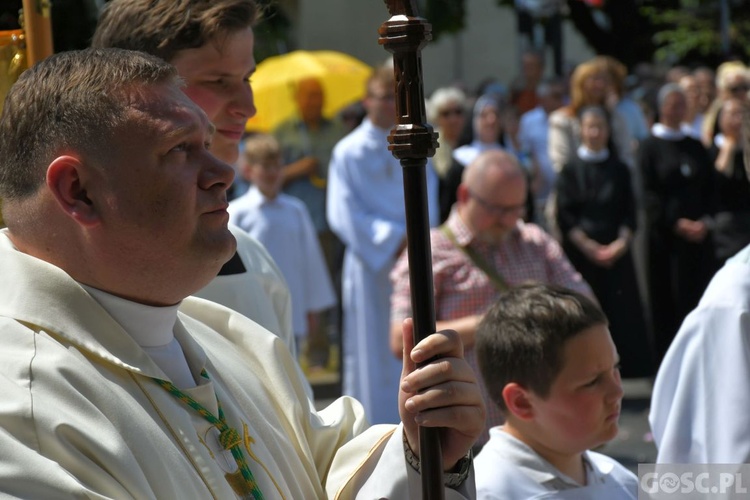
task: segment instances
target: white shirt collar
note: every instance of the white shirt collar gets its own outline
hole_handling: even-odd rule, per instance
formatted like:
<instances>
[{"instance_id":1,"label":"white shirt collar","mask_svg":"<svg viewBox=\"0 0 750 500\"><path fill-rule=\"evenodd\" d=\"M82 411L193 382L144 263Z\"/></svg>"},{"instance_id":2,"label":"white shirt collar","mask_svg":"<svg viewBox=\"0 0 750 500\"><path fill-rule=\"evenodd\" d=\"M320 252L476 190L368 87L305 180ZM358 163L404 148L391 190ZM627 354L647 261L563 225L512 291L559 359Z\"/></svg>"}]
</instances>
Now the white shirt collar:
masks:
<instances>
[{"instance_id":1,"label":"white shirt collar","mask_svg":"<svg viewBox=\"0 0 750 500\"><path fill-rule=\"evenodd\" d=\"M555 490L561 490L579 487L583 486L567 475L561 472L525 443L498 427L490 428L491 438L503 440L503 450L508 454L507 459L517 464L527 475L540 484L546 484ZM612 469L609 465L601 469L594 464L588 456L588 452L583 452L582 457L587 477L587 486L606 482L606 475L610 473Z\"/></svg>"},{"instance_id":2,"label":"white shirt collar","mask_svg":"<svg viewBox=\"0 0 750 500\"><path fill-rule=\"evenodd\" d=\"M674 129L667 127L663 124L659 123L655 123L651 128L651 132L655 137L666 140L674 141L678 141L684 139L685 135L683 131L678 129Z\"/></svg>"},{"instance_id":3,"label":"white shirt collar","mask_svg":"<svg viewBox=\"0 0 750 500\"><path fill-rule=\"evenodd\" d=\"M594 151L583 145L578 147L577 152L578 157L582 160L590 162L600 162L605 160L609 158L609 150L606 148L598 151Z\"/></svg>"},{"instance_id":4,"label":"white shirt collar","mask_svg":"<svg viewBox=\"0 0 750 500\"><path fill-rule=\"evenodd\" d=\"M453 157L461 164L466 167L478 156L482 153L489 150L499 150L503 148L497 143L485 143L475 138L469 145L465 145L458 148L453 152Z\"/></svg>"}]
</instances>

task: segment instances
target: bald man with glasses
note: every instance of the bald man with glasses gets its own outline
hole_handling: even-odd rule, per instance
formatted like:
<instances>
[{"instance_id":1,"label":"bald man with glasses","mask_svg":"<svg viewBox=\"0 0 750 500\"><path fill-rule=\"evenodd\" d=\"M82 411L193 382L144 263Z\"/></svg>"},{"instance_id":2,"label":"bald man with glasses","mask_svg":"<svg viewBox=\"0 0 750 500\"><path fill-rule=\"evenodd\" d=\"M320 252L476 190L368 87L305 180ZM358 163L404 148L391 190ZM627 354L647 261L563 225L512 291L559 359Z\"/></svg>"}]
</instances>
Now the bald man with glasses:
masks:
<instances>
[{"instance_id":1,"label":"bald man with glasses","mask_svg":"<svg viewBox=\"0 0 750 500\"><path fill-rule=\"evenodd\" d=\"M558 243L539 226L523 222L527 193L527 177L515 158L505 151L495 150L480 154L463 172L462 182L457 189L457 200L446 223L431 231L431 238L437 329L450 328L458 331L463 341L467 361L479 374L477 361L473 349L475 331L485 312L503 291L528 281L561 285L593 297L591 289L568 260ZM401 332L403 319L411 316L408 258L404 252L391 273L394 290L391 300L391 350L399 358L403 348L397 334ZM478 443L483 444L488 438L487 429L502 423L500 411L488 398L486 390L480 380L488 411L485 430Z\"/></svg>"}]
</instances>

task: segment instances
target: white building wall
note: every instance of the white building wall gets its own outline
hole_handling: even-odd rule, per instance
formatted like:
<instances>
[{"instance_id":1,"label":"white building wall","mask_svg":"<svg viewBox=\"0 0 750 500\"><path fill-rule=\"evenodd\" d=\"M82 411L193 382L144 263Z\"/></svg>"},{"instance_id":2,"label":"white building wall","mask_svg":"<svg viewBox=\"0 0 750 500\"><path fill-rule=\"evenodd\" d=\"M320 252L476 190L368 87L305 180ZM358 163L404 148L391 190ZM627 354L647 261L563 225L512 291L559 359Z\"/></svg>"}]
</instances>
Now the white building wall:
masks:
<instances>
[{"instance_id":1,"label":"white building wall","mask_svg":"<svg viewBox=\"0 0 750 500\"><path fill-rule=\"evenodd\" d=\"M422 51L425 91L427 95L437 88L461 80L471 91L486 77L494 76L507 84L518 75L518 49L515 12L511 9L498 7L495 0L466 0L467 14L465 31L457 35L443 35L439 41L428 44ZM377 43L379 26L389 18L384 0L299 0L296 37L299 49L316 50L329 49L348 53L373 66L388 58L388 53ZM567 20L563 30L564 59L572 63L581 62L595 54ZM548 56L548 72L552 67L551 52Z\"/></svg>"}]
</instances>

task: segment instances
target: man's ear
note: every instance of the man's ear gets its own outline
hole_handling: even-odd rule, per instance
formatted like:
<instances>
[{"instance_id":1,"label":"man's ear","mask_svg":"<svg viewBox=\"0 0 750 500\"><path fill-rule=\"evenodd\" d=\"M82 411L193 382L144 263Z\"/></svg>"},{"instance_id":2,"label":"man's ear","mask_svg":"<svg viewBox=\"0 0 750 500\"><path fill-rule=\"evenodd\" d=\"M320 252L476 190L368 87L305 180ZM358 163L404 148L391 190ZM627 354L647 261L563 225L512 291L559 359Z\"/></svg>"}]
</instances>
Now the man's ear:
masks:
<instances>
[{"instance_id":1,"label":"man's ear","mask_svg":"<svg viewBox=\"0 0 750 500\"><path fill-rule=\"evenodd\" d=\"M462 182L457 188L456 193L456 200L463 204L467 201L469 197L469 193L468 186Z\"/></svg>"},{"instance_id":2,"label":"man's ear","mask_svg":"<svg viewBox=\"0 0 750 500\"><path fill-rule=\"evenodd\" d=\"M534 418L534 410L532 402L532 396L529 391L515 382L511 382L504 387L502 392L502 396L509 412L521 420L528 421Z\"/></svg>"},{"instance_id":3,"label":"man's ear","mask_svg":"<svg viewBox=\"0 0 750 500\"><path fill-rule=\"evenodd\" d=\"M47 168L46 183L48 188L63 211L81 225L88 226L96 225L100 220L99 215L93 203L88 196L84 179L85 175L85 167L81 159L74 156L65 155L55 158Z\"/></svg>"}]
</instances>

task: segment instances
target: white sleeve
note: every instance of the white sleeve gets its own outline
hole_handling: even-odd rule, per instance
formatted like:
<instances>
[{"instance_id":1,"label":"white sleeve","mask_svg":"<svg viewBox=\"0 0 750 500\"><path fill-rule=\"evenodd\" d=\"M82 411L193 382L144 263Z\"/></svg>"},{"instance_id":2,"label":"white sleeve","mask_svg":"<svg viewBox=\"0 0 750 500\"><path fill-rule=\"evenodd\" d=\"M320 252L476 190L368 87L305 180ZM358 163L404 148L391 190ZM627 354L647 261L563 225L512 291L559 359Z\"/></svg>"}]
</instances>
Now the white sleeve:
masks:
<instances>
[{"instance_id":1,"label":"white sleeve","mask_svg":"<svg viewBox=\"0 0 750 500\"><path fill-rule=\"evenodd\" d=\"M339 451L332 465L332 475L337 479L332 481L330 475L327 491L329 498L366 498L421 499L421 477L406 461L403 446L403 428L400 424L393 432L385 434L373 447L371 439L363 439L360 443L371 447L367 449L361 448L357 438L346 445ZM473 466L469 476L458 489L445 488L445 500L454 500L476 498ZM382 433L382 426L373 426L361 436L366 437L369 432ZM367 457L363 462L361 456Z\"/></svg>"},{"instance_id":2,"label":"white sleeve","mask_svg":"<svg viewBox=\"0 0 750 500\"><path fill-rule=\"evenodd\" d=\"M653 392L649 419L658 450L657 463L747 463L750 459L750 411L750 314L746 303L750 294L750 273L746 264L729 264L714 277L697 309L688 315L673 342L658 372Z\"/></svg>"},{"instance_id":3,"label":"white sleeve","mask_svg":"<svg viewBox=\"0 0 750 500\"><path fill-rule=\"evenodd\" d=\"M346 151L336 148L334 152L329 169L327 200L327 218L331 228L347 247L348 250L354 252L373 272L378 272L386 266L391 264L395 254L406 234L405 223L386 219L379 214L366 209L362 202L364 197L357 190L368 189L367 180L358 174L358 169Z\"/></svg>"}]
</instances>

